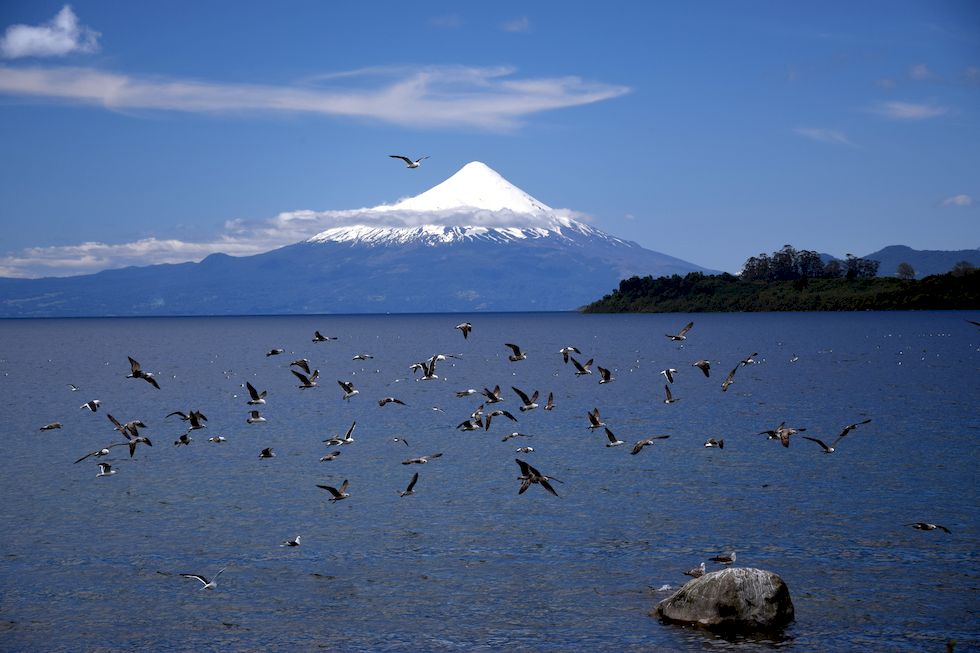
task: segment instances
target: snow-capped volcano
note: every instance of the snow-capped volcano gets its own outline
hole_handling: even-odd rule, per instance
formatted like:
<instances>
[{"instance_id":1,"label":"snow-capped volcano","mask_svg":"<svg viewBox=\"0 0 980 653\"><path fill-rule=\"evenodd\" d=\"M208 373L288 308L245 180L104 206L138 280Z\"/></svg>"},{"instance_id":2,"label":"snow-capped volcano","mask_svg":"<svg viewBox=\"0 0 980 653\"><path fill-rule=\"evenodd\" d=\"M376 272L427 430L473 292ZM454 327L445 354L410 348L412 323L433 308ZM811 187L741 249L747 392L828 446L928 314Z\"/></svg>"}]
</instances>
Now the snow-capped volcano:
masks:
<instances>
[{"instance_id":1,"label":"snow-capped volcano","mask_svg":"<svg viewBox=\"0 0 980 653\"><path fill-rule=\"evenodd\" d=\"M256 255L237 257L214 253L200 262L118 269L80 277L0 281L0 317L107 315L218 315L223 314L439 312L570 310L600 298L629 276L683 274L703 268L610 235L573 218L572 211L551 208L510 183L483 163L473 161L443 182L417 196L374 208L304 213L303 219L319 219L335 226L307 240Z\"/></svg>"},{"instance_id":2,"label":"snow-capped volcano","mask_svg":"<svg viewBox=\"0 0 980 653\"><path fill-rule=\"evenodd\" d=\"M567 211L555 210L509 182L483 162L475 161L467 164L443 182L416 196L356 212L362 223L327 229L308 239L311 243L336 242L401 245L416 242L435 245L464 241L483 240L498 242L557 237L566 238L574 234L620 241L570 217Z\"/></svg>"}]
</instances>

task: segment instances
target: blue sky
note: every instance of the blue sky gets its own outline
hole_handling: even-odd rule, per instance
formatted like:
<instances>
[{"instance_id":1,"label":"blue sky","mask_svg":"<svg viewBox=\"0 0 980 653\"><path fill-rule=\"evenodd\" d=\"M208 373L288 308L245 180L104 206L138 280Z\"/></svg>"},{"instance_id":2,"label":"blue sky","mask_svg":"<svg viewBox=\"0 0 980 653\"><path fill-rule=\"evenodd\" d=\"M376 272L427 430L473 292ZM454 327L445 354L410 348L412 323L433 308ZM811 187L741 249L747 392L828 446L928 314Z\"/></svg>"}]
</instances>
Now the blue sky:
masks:
<instances>
[{"instance_id":1,"label":"blue sky","mask_svg":"<svg viewBox=\"0 0 980 653\"><path fill-rule=\"evenodd\" d=\"M504 2L482 3L172 2L152 3L5 1L0 14L0 276L70 275L127 264L199 259L214 249L243 254L283 244L296 234L275 232L273 217L286 211L351 209L389 202L424 191L472 160L481 160L548 205L580 211L604 231L704 266L737 272L748 256L789 244L839 255L866 254L892 243L928 250L980 247L980 6L976 2L756 3L652 3ZM229 238L228 223L270 224L250 240ZM411 172L387 157L390 152L432 157Z\"/></svg>"}]
</instances>

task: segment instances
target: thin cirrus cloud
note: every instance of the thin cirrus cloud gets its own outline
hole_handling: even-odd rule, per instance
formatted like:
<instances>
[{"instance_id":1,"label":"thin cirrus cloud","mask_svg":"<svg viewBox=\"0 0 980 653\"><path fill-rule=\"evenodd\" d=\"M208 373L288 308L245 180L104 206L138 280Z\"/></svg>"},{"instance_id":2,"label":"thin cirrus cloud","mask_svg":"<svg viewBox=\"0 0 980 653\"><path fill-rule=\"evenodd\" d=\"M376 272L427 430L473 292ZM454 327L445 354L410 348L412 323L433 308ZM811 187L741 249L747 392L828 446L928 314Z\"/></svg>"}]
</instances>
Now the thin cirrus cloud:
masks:
<instances>
[{"instance_id":1,"label":"thin cirrus cloud","mask_svg":"<svg viewBox=\"0 0 980 653\"><path fill-rule=\"evenodd\" d=\"M211 254L223 253L235 256L248 256L306 240L325 230L351 226L413 228L425 225L465 225L490 228L499 227L540 227L553 218L569 218L589 222L589 216L565 209L553 209L543 215L521 214L506 210L458 209L418 212L384 206L371 209L334 210L322 211L303 210L283 212L271 218L256 221L228 220L221 232L214 237L198 241L149 237L126 243L88 242L65 246L32 247L0 257L0 277L33 278L51 276L73 276L134 265L173 264L200 260Z\"/></svg>"},{"instance_id":2,"label":"thin cirrus cloud","mask_svg":"<svg viewBox=\"0 0 980 653\"><path fill-rule=\"evenodd\" d=\"M320 76L318 84L302 83L290 85L239 84L124 74L91 68L0 66L0 94L104 106L116 110L158 110L200 113L267 112L306 113L342 117L357 117L425 128L462 127L496 130L515 129L530 114L594 103L622 96L630 91L629 87L585 80L576 76L544 78L517 78L513 67L476 67L449 65L422 67L380 67Z\"/></svg>"},{"instance_id":3,"label":"thin cirrus cloud","mask_svg":"<svg viewBox=\"0 0 980 653\"><path fill-rule=\"evenodd\" d=\"M831 144L852 146L856 145L848 139L845 133L839 130L824 128L816 128L800 127L793 130L796 134L812 140Z\"/></svg>"},{"instance_id":4,"label":"thin cirrus cloud","mask_svg":"<svg viewBox=\"0 0 980 653\"><path fill-rule=\"evenodd\" d=\"M965 194L957 194L943 199L941 203L942 206L955 206L964 207L972 205L974 200L972 196Z\"/></svg>"},{"instance_id":5,"label":"thin cirrus cloud","mask_svg":"<svg viewBox=\"0 0 980 653\"><path fill-rule=\"evenodd\" d=\"M505 31L515 33L521 33L530 31L530 21L527 16L523 16L504 22L500 27Z\"/></svg>"},{"instance_id":6,"label":"thin cirrus cloud","mask_svg":"<svg viewBox=\"0 0 980 653\"><path fill-rule=\"evenodd\" d=\"M70 5L66 5L48 23L36 26L18 24L10 26L0 38L0 56L10 59L29 57L48 57L63 56L73 53L90 53L97 52L100 33L80 24Z\"/></svg>"},{"instance_id":7,"label":"thin cirrus cloud","mask_svg":"<svg viewBox=\"0 0 980 653\"><path fill-rule=\"evenodd\" d=\"M880 102L871 109L872 112L887 118L895 120L905 120L909 121L930 119L942 116L948 113L949 109L947 107L929 103L925 104L896 101Z\"/></svg>"}]
</instances>

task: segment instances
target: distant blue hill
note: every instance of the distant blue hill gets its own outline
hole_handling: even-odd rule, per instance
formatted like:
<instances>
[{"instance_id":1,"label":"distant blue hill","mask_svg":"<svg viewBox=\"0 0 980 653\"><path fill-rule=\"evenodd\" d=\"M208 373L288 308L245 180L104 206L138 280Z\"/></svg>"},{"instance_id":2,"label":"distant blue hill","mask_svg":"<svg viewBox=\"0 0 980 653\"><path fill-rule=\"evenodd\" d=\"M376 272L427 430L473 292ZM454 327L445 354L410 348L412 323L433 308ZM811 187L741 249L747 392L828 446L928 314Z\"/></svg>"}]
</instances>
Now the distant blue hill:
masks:
<instances>
[{"instance_id":1,"label":"distant blue hill","mask_svg":"<svg viewBox=\"0 0 980 653\"><path fill-rule=\"evenodd\" d=\"M638 274L658 276L711 270L604 235L577 233L565 229L565 235L500 242L486 239L468 239L436 246L421 242L378 244L342 242L303 242L247 258L215 254L198 263L125 268L76 277L32 279L0 279L0 317L268 314L573 310L609 292L623 278Z\"/></svg>"},{"instance_id":2,"label":"distant blue hill","mask_svg":"<svg viewBox=\"0 0 980 653\"><path fill-rule=\"evenodd\" d=\"M969 262L976 267L980 267L980 249L954 250L950 251L936 250L916 250L906 246L892 245L862 257L862 258L879 261L878 276L896 276L898 265L904 262L909 263L915 271L917 278L949 272L956 263L963 261Z\"/></svg>"}]
</instances>

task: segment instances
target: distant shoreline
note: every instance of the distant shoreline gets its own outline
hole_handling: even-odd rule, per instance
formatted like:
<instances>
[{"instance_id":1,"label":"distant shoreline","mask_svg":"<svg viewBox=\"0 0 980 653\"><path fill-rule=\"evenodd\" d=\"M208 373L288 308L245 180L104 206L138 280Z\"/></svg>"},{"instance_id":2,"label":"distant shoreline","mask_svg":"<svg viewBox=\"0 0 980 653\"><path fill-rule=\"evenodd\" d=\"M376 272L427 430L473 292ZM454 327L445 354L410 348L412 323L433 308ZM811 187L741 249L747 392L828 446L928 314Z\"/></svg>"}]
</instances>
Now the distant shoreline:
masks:
<instances>
[{"instance_id":1,"label":"distant shoreline","mask_svg":"<svg viewBox=\"0 0 980 653\"><path fill-rule=\"evenodd\" d=\"M691 273L683 277L633 277L621 281L618 289L581 309L582 313L648 312L652 313L825 311L980 310L980 271L975 270L962 274L950 273L926 277L920 280L902 280L894 278L866 278L800 279L781 281L744 281L731 274L713 275Z\"/></svg>"}]
</instances>

